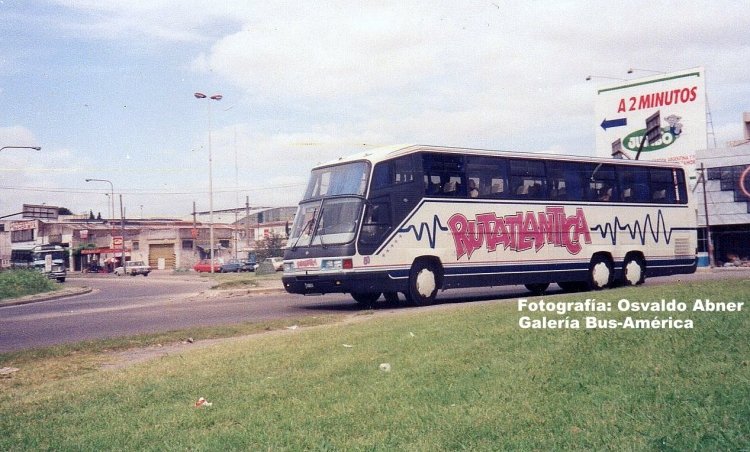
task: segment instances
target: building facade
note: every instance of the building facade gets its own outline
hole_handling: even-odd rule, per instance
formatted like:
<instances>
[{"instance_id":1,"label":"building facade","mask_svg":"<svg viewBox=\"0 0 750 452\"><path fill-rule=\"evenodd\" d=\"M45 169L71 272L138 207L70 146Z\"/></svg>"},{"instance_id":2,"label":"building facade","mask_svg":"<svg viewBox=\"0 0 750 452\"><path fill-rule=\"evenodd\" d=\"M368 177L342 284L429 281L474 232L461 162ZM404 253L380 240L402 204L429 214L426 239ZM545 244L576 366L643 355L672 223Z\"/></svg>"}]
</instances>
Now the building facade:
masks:
<instances>
[{"instance_id":1,"label":"building facade","mask_svg":"<svg viewBox=\"0 0 750 452\"><path fill-rule=\"evenodd\" d=\"M51 244L60 244L69 252L68 271L112 271L124 257L126 261L139 260L146 262L154 269L188 270L201 259L208 258L211 252L210 227L206 222L174 219L126 219L122 222L111 222L75 216L63 216L53 219L24 218L0 221L0 268L9 268L13 263L13 256L32 248L36 245ZM282 219L291 208L271 208L257 212L234 223L225 223L214 221L214 258L224 261L233 258L247 258L249 253L255 251L262 240L270 235L276 235L285 238L291 220Z\"/></svg>"},{"instance_id":2,"label":"building facade","mask_svg":"<svg viewBox=\"0 0 750 452\"><path fill-rule=\"evenodd\" d=\"M745 139L729 143L724 148L716 148L699 151L697 155L697 163L699 178L692 195L697 201L698 224L701 229L699 236L700 252L709 253L708 238L710 234L714 260L717 266L750 266L750 113L745 113L743 118ZM703 175L701 179L701 166Z\"/></svg>"}]
</instances>

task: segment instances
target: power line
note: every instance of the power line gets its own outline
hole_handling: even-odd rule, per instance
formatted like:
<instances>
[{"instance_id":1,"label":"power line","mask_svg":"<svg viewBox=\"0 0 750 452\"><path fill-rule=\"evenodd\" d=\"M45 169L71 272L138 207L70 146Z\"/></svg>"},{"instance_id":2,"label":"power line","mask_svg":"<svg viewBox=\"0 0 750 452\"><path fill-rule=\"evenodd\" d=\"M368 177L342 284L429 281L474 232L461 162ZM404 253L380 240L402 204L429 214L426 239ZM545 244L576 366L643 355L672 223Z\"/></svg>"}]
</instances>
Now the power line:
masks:
<instances>
[{"instance_id":1,"label":"power line","mask_svg":"<svg viewBox=\"0 0 750 452\"><path fill-rule=\"evenodd\" d=\"M94 189L66 188L52 188L28 186L0 186L0 190L24 191L54 193L75 194L97 194L104 193L100 190ZM209 193L207 190L199 191L176 191L149 189L126 189L117 191L123 194L134 195L196 195ZM227 193L258 192L272 190L295 188L303 187L306 184L286 184L282 185L277 185L254 188L235 188L215 189L214 193Z\"/></svg>"}]
</instances>

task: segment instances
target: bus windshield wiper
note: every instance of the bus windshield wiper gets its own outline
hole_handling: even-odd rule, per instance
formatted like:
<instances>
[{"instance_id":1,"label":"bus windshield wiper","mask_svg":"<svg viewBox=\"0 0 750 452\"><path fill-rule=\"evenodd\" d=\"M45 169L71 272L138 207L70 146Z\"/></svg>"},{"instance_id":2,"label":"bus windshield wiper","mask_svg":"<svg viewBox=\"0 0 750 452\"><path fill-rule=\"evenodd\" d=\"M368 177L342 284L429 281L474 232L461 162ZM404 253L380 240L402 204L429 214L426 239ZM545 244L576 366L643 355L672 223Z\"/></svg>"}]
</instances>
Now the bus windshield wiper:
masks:
<instances>
[{"instance_id":1,"label":"bus windshield wiper","mask_svg":"<svg viewBox=\"0 0 750 452\"><path fill-rule=\"evenodd\" d=\"M325 207L321 207L320 213L317 217L317 221L314 227L310 236L310 246L312 246L314 238L317 234L317 231L320 226L321 221ZM321 237L321 244L324 248L326 246L323 244L322 235ZM316 219L314 215L311 221L312 221Z\"/></svg>"},{"instance_id":2,"label":"bus windshield wiper","mask_svg":"<svg viewBox=\"0 0 750 452\"><path fill-rule=\"evenodd\" d=\"M316 220L317 208L313 212L313 214L309 221L305 225L302 229L293 246L291 247L292 251L296 251L298 247L298 243L304 234L307 232L308 235L310 235L310 245L312 242L312 228Z\"/></svg>"}]
</instances>

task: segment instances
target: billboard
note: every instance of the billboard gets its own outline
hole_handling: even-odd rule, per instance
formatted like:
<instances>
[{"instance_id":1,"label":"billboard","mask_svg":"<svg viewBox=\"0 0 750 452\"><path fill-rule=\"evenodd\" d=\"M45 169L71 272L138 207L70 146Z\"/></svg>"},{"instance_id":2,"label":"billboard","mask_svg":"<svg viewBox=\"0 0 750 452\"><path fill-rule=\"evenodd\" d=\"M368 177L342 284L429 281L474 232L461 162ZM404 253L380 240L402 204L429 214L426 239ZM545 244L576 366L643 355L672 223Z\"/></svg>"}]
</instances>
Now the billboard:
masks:
<instances>
[{"instance_id":1,"label":"billboard","mask_svg":"<svg viewBox=\"0 0 750 452\"><path fill-rule=\"evenodd\" d=\"M56 206L39 205L23 204L22 213L22 218L27 219L34 219L57 220L58 216L59 208Z\"/></svg>"},{"instance_id":2,"label":"billboard","mask_svg":"<svg viewBox=\"0 0 750 452\"><path fill-rule=\"evenodd\" d=\"M619 140L622 151L634 158L643 144L639 159L677 162L694 167L696 150L707 149L706 101L704 68L700 67L676 72L629 80L601 87L597 91L595 106L596 134L596 157L611 157L615 143ZM647 120L658 119L659 125L647 124Z\"/></svg>"}]
</instances>

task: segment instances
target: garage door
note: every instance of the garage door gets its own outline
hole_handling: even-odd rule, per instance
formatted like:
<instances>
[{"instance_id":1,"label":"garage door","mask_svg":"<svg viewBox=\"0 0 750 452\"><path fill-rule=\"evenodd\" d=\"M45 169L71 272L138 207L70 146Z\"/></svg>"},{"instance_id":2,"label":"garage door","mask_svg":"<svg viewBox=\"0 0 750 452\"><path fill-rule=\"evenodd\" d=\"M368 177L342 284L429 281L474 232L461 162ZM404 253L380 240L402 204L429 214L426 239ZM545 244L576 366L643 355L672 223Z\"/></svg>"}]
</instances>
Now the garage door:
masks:
<instances>
[{"instance_id":1,"label":"garage door","mask_svg":"<svg viewBox=\"0 0 750 452\"><path fill-rule=\"evenodd\" d=\"M149 247L149 264L153 269L157 269L159 258L163 258L164 260L166 269L175 269L176 259L174 249L174 244L151 244Z\"/></svg>"}]
</instances>

